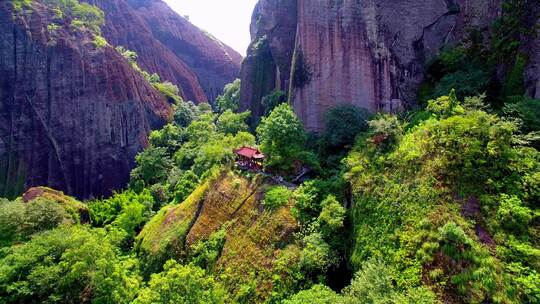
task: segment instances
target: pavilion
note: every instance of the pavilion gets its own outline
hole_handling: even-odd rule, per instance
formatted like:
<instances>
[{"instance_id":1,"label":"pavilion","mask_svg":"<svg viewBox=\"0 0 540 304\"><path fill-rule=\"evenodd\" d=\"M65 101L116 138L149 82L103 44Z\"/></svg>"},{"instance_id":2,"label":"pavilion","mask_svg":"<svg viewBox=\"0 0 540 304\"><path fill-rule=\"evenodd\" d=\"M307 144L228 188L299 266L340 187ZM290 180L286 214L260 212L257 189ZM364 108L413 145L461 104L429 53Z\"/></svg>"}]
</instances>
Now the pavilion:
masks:
<instances>
[{"instance_id":1,"label":"pavilion","mask_svg":"<svg viewBox=\"0 0 540 304\"><path fill-rule=\"evenodd\" d=\"M245 169L257 171L258 170L262 170L264 165L265 155L258 150L257 148L244 146L233 151L236 155L236 162L238 166Z\"/></svg>"}]
</instances>

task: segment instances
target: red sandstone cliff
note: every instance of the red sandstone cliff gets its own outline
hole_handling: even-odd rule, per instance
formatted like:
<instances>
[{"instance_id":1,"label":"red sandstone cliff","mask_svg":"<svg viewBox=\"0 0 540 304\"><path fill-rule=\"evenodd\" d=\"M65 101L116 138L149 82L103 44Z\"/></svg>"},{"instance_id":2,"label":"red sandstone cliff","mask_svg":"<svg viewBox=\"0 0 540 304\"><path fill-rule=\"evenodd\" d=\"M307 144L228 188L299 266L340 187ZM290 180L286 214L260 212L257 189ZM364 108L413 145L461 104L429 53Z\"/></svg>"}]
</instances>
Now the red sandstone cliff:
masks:
<instances>
[{"instance_id":1,"label":"red sandstone cliff","mask_svg":"<svg viewBox=\"0 0 540 304\"><path fill-rule=\"evenodd\" d=\"M462 40L470 29L476 29L482 32L487 30L499 13L501 0L465 0L450 1L440 0L384 1L366 0L354 1L306 0L287 1L283 0L260 0L253 15L252 29L253 41L242 69L241 108L250 110L260 116L260 99L273 89L280 87L289 93L290 101L308 129L314 131L321 131L324 113L331 107L341 103L352 104L374 111L399 111L416 103L416 92L424 77L424 66L429 59L434 57L443 45L456 43Z\"/></svg>"},{"instance_id":2,"label":"red sandstone cliff","mask_svg":"<svg viewBox=\"0 0 540 304\"><path fill-rule=\"evenodd\" d=\"M209 101L197 78L196 73L170 50L156 39L146 22L125 0L87 0L85 1L92 4L102 9L105 14L105 24L103 27L103 35L111 45L118 46L123 46L128 49L135 51L138 55L138 63L141 68L151 73L156 73L161 76L162 81L169 81L175 84L179 87L181 96L186 100L191 100L197 102Z\"/></svg>"},{"instance_id":3,"label":"red sandstone cliff","mask_svg":"<svg viewBox=\"0 0 540 304\"><path fill-rule=\"evenodd\" d=\"M183 17L176 13L164 2L160 0L128 0L129 4L133 7L140 17L144 19L153 33L155 38L170 50L188 66L195 74L209 101L213 101L216 97L222 93L224 86L238 78L242 59L241 55L206 32L196 27Z\"/></svg>"},{"instance_id":4,"label":"red sandstone cliff","mask_svg":"<svg viewBox=\"0 0 540 304\"><path fill-rule=\"evenodd\" d=\"M128 180L135 156L147 143L147 135L149 131L162 125L171 115L169 106L164 98L148 84L140 74L132 69L128 62L110 46L96 47L93 42L94 35L87 30L76 30L70 24L70 20L58 19L52 11L35 0L32 9L20 17L13 18L12 2L0 2L0 196L14 195L31 186L45 185L64 190L71 195L83 198L108 194L114 189L122 188ZM53 22L61 24L53 33L46 28Z\"/></svg>"},{"instance_id":5,"label":"red sandstone cliff","mask_svg":"<svg viewBox=\"0 0 540 304\"><path fill-rule=\"evenodd\" d=\"M161 1L154 1L98 0L84 0L101 8L105 15L105 23L100 30L110 44L99 48L94 43L94 35L91 31L74 27L67 16L61 17L39 0L33 0L31 9L15 13L12 1L0 1L0 197L16 195L30 187L46 185L81 198L95 197L110 194L112 190L125 187L136 156L147 144L147 133L163 125L171 115L170 105L166 101L113 47L121 45L138 52L138 62L142 69L160 74L161 79L178 85L184 98L198 102L214 98L224 85L238 76L241 57L228 47L206 35L172 11ZM169 32L171 36L161 41L163 34ZM159 22L161 13L165 18L162 26ZM143 9L139 4L150 5Z\"/></svg>"},{"instance_id":6,"label":"red sandstone cliff","mask_svg":"<svg viewBox=\"0 0 540 304\"><path fill-rule=\"evenodd\" d=\"M175 12L164 2L160 0L83 0L101 8L105 13L106 23L103 29L105 38L113 45L120 45L137 52L139 56L138 60L140 67L152 73L158 73L162 79L173 82L181 89L181 94L184 99L197 102L208 101L212 102L222 91L225 85L238 78L242 56L232 49L195 26Z\"/></svg>"}]
</instances>

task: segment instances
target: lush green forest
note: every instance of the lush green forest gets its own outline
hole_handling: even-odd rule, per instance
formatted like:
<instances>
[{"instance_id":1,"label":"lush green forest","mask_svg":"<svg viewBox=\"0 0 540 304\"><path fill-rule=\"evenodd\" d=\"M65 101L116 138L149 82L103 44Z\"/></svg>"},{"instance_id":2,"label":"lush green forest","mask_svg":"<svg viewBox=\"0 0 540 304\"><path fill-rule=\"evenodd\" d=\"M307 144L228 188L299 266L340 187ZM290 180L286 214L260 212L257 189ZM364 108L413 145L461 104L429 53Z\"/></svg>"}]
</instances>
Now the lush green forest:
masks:
<instances>
[{"instance_id":1,"label":"lush green forest","mask_svg":"<svg viewBox=\"0 0 540 304\"><path fill-rule=\"evenodd\" d=\"M173 119L161 129L149 133L149 146L137 156L129 186L110 197L81 202L52 189L36 188L16 200L0 199L0 303L365 303L540 303L540 101L525 97L520 77L525 59L518 45L504 43L522 31L510 16L503 16L495 28L494 41L486 50L474 43L446 48L427 68L429 76L419 93L420 106L400 115L376 114L349 105L337 106L326 113L326 130L319 134L308 133L280 90L263 98L264 116L255 128L248 125L252 113L239 111L240 80L226 86L214 106L181 100L178 88L142 70L136 63L137 54L120 46L116 50L172 103ZM266 173L240 170L235 164L235 148L257 145L266 156ZM505 58L508 77L495 84L498 59ZM73 14L97 15L85 6L73 8ZM301 180L295 179L303 169L310 172ZM93 28L94 20L80 25ZM15 1L22 7L27 1Z\"/></svg>"},{"instance_id":2,"label":"lush green forest","mask_svg":"<svg viewBox=\"0 0 540 304\"><path fill-rule=\"evenodd\" d=\"M1 301L5 303L259 303L442 303L447 297L463 303L534 303L540 300L538 203L540 198L540 153L535 149L536 137L526 131L536 127L520 117L497 114L482 97L468 97L460 101L453 92L430 101L425 110L400 117L383 114L373 116L353 107L340 107L328 113L326 122L332 129L313 140L287 104L278 104L251 134L246 122L250 114L233 112L235 100L220 101L218 113L208 105L177 101L173 122L150 134L150 146L139 155L129 188L109 198L82 203L51 190L29 200L2 201L0 208L1 235L0 284ZM226 188L240 196L249 191L259 191L261 195L252 202L259 207L245 212L260 213L214 218L220 225L187 246L188 217L197 212L194 208L203 197L208 203L219 204L208 197ZM268 156L267 171L289 178L295 174L295 163L303 163L313 169L315 177L295 187L281 186L264 175L235 170L233 148L257 143ZM262 243L234 239L248 237L236 229L245 216L279 226L290 226L291 234L284 238L270 237ZM234 261L251 254L249 246L264 250L267 245L273 253L262 255L270 265L238 265ZM223 252L226 243L237 242L244 252ZM257 234L276 233L280 228L265 226L252 231ZM346 116L356 128L349 128L335 122Z\"/></svg>"}]
</instances>

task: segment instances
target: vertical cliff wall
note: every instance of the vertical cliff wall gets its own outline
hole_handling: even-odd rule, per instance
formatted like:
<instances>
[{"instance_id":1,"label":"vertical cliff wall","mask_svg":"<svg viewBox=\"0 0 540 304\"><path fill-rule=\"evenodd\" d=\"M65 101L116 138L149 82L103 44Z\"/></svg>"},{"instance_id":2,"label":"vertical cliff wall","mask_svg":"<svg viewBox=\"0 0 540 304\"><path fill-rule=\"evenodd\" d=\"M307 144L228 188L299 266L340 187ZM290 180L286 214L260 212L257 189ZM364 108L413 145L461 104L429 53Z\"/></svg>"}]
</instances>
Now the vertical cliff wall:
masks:
<instances>
[{"instance_id":1,"label":"vertical cliff wall","mask_svg":"<svg viewBox=\"0 0 540 304\"><path fill-rule=\"evenodd\" d=\"M232 49L202 30L195 26L175 12L164 2L160 0L83 0L101 8L105 14L106 23L103 29L105 38L112 44L116 46L120 45L137 52L139 56L138 60L140 67L152 73L157 73L164 80L172 82L180 88L182 97L186 100L197 102L207 101L212 102L222 91L225 85L235 80L239 75L242 56Z\"/></svg>"},{"instance_id":2,"label":"vertical cliff wall","mask_svg":"<svg viewBox=\"0 0 540 304\"><path fill-rule=\"evenodd\" d=\"M0 197L15 195L32 186L47 185L81 198L110 194L113 189L121 188L128 182L135 155L147 144L147 135L149 131L162 125L171 115L169 106L163 97L148 84L140 74L132 69L128 62L110 46L96 47L93 34L87 30L73 28L70 20L62 18L39 2L34 0L31 9L19 14L15 18L11 1L2 1L0 8Z\"/></svg>"},{"instance_id":3,"label":"vertical cliff wall","mask_svg":"<svg viewBox=\"0 0 540 304\"><path fill-rule=\"evenodd\" d=\"M527 20L527 26L532 29L536 28L536 32L531 35L533 39L529 39L523 44L524 53L529 54L529 63L525 70L525 88L529 96L540 100L540 17L540 3L536 0L528 0L526 3L528 13Z\"/></svg>"},{"instance_id":4,"label":"vertical cliff wall","mask_svg":"<svg viewBox=\"0 0 540 304\"><path fill-rule=\"evenodd\" d=\"M129 4L134 8L138 15L146 21L154 36L158 40L184 62L195 74L209 101L214 101L216 97L222 93L224 86L238 78L242 60L242 56L234 50L206 32L196 27L186 19L175 12L164 2L160 0L128 0Z\"/></svg>"},{"instance_id":5,"label":"vertical cliff wall","mask_svg":"<svg viewBox=\"0 0 540 304\"><path fill-rule=\"evenodd\" d=\"M252 41L248 50L248 55L244 60L241 71L241 110L251 110L253 119L252 124L256 123L257 119L264 113L260 102L263 97L275 89L288 90L291 71L291 65L296 36L297 20L297 6L295 1L287 0L274 0L272 1L259 1L255 8L250 29Z\"/></svg>"},{"instance_id":6,"label":"vertical cliff wall","mask_svg":"<svg viewBox=\"0 0 540 304\"><path fill-rule=\"evenodd\" d=\"M14 0L0 1L0 197L17 195L31 186L50 186L80 198L96 197L110 194L112 190L124 187L129 180L129 174L134 165L134 158L147 144L147 136L150 131L163 125L171 115L170 104L113 48L123 46L138 53L138 64L143 70L160 75L162 81L169 81L177 85L183 98L197 102L212 101L225 85L238 77L241 58L239 54L194 26L174 12L162 0L80 0L103 9L105 20L100 32L109 44L96 43L94 30L90 30L72 20L69 13L55 11L47 1L31 0L31 7L26 7L20 0L21 10L14 10ZM65 10L74 3L64 3Z\"/></svg>"},{"instance_id":7,"label":"vertical cliff wall","mask_svg":"<svg viewBox=\"0 0 540 304\"><path fill-rule=\"evenodd\" d=\"M124 0L90 0L85 2L98 6L105 14L105 24L103 27L103 35L111 45L118 46L123 46L128 49L135 51L138 55L138 64L143 70L160 75L162 81L169 81L175 84L179 87L181 96L186 100L191 100L195 102L200 102L209 101L199 81L195 72L191 70L189 66L179 58L170 50L156 39L146 21Z\"/></svg>"},{"instance_id":8,"label":"vertical cliff wall","mask_svg":"<svg viewBox=\"0 0 540 304\"><path fill-rule=\"evenodd\" d=\"M472 28L485 33L500 11L500 0L459 0L455 1L437 0L396 1L354 0L333 1L329 0L299 0L295 1L261 0L253 14L252 29L253 41L242 69L242 90L241 95L242 109L249 109L260 115L260 98L275 88L287 86L291 103L309 130L319 131L324 127L322 123L325 111L338 104L352 104L374 111L398 111L415 104L417 90L424 77L424 68L427 61L435 56L444 45L462 41ZM263 75L257 66L274 67ZM261 45L265 47L270 56L260 56Z\"/></svg>"}]
</instances>

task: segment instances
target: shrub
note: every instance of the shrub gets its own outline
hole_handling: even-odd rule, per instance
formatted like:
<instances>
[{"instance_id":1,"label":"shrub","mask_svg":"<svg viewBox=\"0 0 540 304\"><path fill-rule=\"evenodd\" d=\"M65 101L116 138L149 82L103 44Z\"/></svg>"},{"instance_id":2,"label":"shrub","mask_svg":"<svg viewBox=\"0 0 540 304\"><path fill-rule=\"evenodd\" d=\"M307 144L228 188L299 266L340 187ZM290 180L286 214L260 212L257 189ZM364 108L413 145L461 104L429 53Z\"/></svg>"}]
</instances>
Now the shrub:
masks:
<instances>
[{"instance_id":1,"label":"shrub","mask_svg":"<svg viewBox=\"0 0 540 304\"><path fill-rule=\"evenodd\" d=\"M23 224L24 230L27 234L31 234L52 229L57 227L63 222L67 215L63 207L56 202L43 198L37 198L26 205L25 216L25 220Z\"/></svg>"},{"instance_id":2,"label":"shrub","mask_svg":"<svg viewBox=\"0 0 540 304\"><path fill-rule=\"evenodd\" d=\"M170 82L166 81L164 82L160 82L159 76L156 75L158 74L153 74L154 78L152 78L148 79L155 89L157 89L161 94L167 98L170 103L178 103L183 102L182 98L179 96L180 92L179 88L175 85ZM155 76L157 76L157 80L156 78Z\"/></svg>"},{"instance_id":3,"label":"shrub","mask_svg":"<svg viewBox=\"0 0 540 304\"><path fill-rule=\"evenodd\" d=\"M427 110L432 113L438 117L442 118L446 118L455 115L464 114L465 111L457 98L454 90L452 90L449 96L442 96L436 99L428 101Z\"/></svg>"},{"instance_id":4,"label":"shrub","mask_svg":"<svg viewBox=\"0 0 540 304\"><path fill-rule=\"evenodd\" d=\"M169 203L171 194L169 189L169 185L157 184L155 184L151 186L149 190L153 198L154 202L152 209L154 211L159 211L160 208Z\"/></svg>"},{"instance_id":5,"label":"shrub","mask_svg":"<svg viewBox=\"0 0 540 304\"><path fill-rule=\"evenodd\" d=\"M181 127L185 127L189 126L192 122L198 118L200 112L197 106L193 102L190 101L186 102L178 102L173 106L174 114L173 119L176 124Z\"/></svg>"},{"instance_id":6,"label":"shrub","mask_svg":"<svg viewBox=\"0 0 540 304\"><path fill-rule=\"evenodd\" d=\"M371 143L379 150L383 152L387 152L397 144L401 138L403 134L403 129L401 124L397 117L390 115L385 115L383 114L378 116L372 120L368 123L370 127L371 137Z\"/></svg>"},{"instance_id":7,"label":"shrub","mask_svg":"<svg viewBox=\"0 0 540 304\"><path fill-rule=\"evenodd\" d=\"M226 229L221 229L211 234L208 240L200 241L196 244L191 247L190 256L190 264L200 267L207 270L211 270L217 261L220 255L225 242L226 235L227 231Z\"/></svg>"},{"instance_id":8,"label":"shrub","mask_svg":"<svg viewBox=\"0 0 540 304\"><path fill-rule=\"evenodd\" d=\"M473 243L469 236L467 236L463 229L454 222L450 222L439 228L440 242L444 243L443 244L442 249L444 253L454 258L460 258L463 251L471 247Z\"/></svg>"},{"instance_id":9,"label":"shrub","mask_svg":"<svg viewBox=\"0 0 540 304\"><path fill-rule=\"evenodd\" d=\"M199 110L201 114L212 114L213 112L212 106L208 103L206 102L202 102L197 105L197 107Z\"/></svg>"},{"instance_id":10,"label":"shrub","mask_svg":"<svg viewBox=\"0 0 540 304\"><path fill-rule=\"evenodd\" d=\"M498 222L499 221L503 227L518 234L524 233L528 230L530 221L533 219L533 214L532 210L524 206L522 202L518 197L514 196L502 195L500 205L497 211Z\"/></svg>"},{"instance_id":11,"label":"shrub","mask_svg":"<svg viewBox=\"0 0 540 304\"><path fill-rule=\"evenodd\" d=\"M0 198L0 247L11 245L15 241L21 238L22 227L25 219L25 206L19 201L8 201Z\"/></svg>"},{"instance_id":12,"label":"shrub","mask_svg":"<svg viewBox=\"0 0 540 304\"><path fill-rule=\"evenodd\" d=\"M536 131L540 131L540 101L536 99L527 98L522 96L513 96L515 97L510 97L506 100L504 110L503 108L503 113L508 116L518 118L522 121L523 125L523 131L528 132Z\"/></svg>"},{"instance_id":13,"label":"shrub","mask_svg":"<svg viewBox=\"0 0 540 304\"><path fill-rule=\"evenodd\" d=\"M244 132L248 131L248 126L245 121L251 116L251 112L247 111L242 113L234 113L230 110L227 110L218 117L216 125L219 132L226 134L235 135L240 132Z\"/></svg>"},{"instance_id":14,"label":"shrub","mask_svg":"<svg viewBox=\"0 0 540 304\"><path fill-rule=\"evenodd\" d=\"M277 186L272 188L266 192L262 203L265 208L269 210L275 210L283 206L287 205L292 195L292 191L286 187L282 186Z\"/></svg>"},{"instance_id":15,"label":"shrub","mask_svg":"<svg viewBox=\"0 0 540 304\"><path fill-rule=\"evenodd\" d=\"M31 8L31 5L33 0L13 0L12 3L13 7L15 12L19 12L25 9Z\"/></svg>"},{"instance_id":16,"label":"shrub","mask_svg":"<svg viewBox=\"0 0 540 304\"><path fill-rule=\"evenodd\" d=\"M223 94L216 98L216 105L218 112L222 113L228 110L232 112L236 112L239 108L240 96L240 90L241 84L240 79L236 79L233 83L228 84L224 87Z\"/></svg>"},{"instance_id":17,"label":"shrub","mask_svg":"<svg viewBox=\"0 0 540 304\"><path fill-rule=\"evenodd\" d=\"M323 134L323 138L326 144L334 148L342 148L354 144L356 136L360 133L366 131L368 128L368 121L370 117L369 112L365 109L350 105L341 105L331 108L325 115L325 130Z\"/></svg>"},{"instance_id":18,"label":"shrub","mask_svg":"<svg viewBox=\"0 0 540 304\"><path fill-rule=\"evenodd\" d=\"M289 299L282 302L284 304L330 304L341 303L342 301L341 297L328 287L324 285L317 284L307 290L302 291L298 293Z\"/></svg>"},{"instance_id":19,"label":"shrub","mask_svg":"<svg viewBox=\"0 0 540 304\"><path fill-rule=\"evenodd\" d=\"M180 179L177 183L174 188L174 198L176 203L181 203L195 190L199 183L199 179L197 175L195 175L190 169L182 174Z\"/></svg>"},{"instance_id":20,"label":"shrub","mask_svg":"<svg viewBox=\"0 0 540 304\"><path fill-rule=\"evenodd\" d=\"M286 102L287 101L287 97L284 91L278 90L274 90L269 94L263 97L261 101L262 106L263 104L264 110L264 116L266 116L272 112L277 106Z\"/></svg>"},{"instance_id":21,"label":"shrub","mask_svg":"<svg viewBox=\"0 0 540 304\"><path fill-rule=\"evenodd\" d=\"M302 241L304 246L301 253L300 264L303 270L310 274L323 274L333 266L337 265L339 261L339 258L328 243L324 239L320 233L315 232L305 236Z\"/></svg>"},{"instance_id":22,"label":"shrub","mask_svg":"<svg viewBox=\"0 0 540 304\"><path fill-rule=\"evenodd\" d=\"M129 209L131 211L138 210L141 215L149 216L154 205L154 199L149 190L145 189L140 193L137 193L132 190L116 193L111 197L107 199L93 201L89 203L90 213L93 225L101 227L115 222L119 216L120 216Z\"/></svg>"},{"instance_id":23,"label":"shrub","mask_svg":"<svg viewBox=\"0 0 540 304\"><path fill-rule=\"evenodd\" d=\"M295 204L292 213L302 224L306 225L314 221L319 215L322 209L321 202L324 196L323 191L321 187L321 182L317 181L308 181L303 184L294 191L293 196Z\"/></svg>"},{"instance_id":24,"label":"shrub","mask_svg":"<svg viewBox=\"0 0 540 304\"><path fill-rule=\"evenodd\" d=\"M320 227L320 231L326 239L339 239L339 233L344 226L344 222L346 213L346 209L338 202L334 196L330 195L324 201L320 202L323 207L321 212L318 218L318 222Z\"/></svg>"},{"instance_id":25,"label":"shrub","mask_svg":"<svg viewBox=\"0 0 540 304\"><path fill-rule=\"evenodd\" d=\"M95 35L93 43L96 48L102 48L108 45L108 43L106 39L99 35Z\"/></svg>"},{"instance_id":26,"label":"shrub","mask_svg":"<svg viewBox=\"0 0 540 304\"><path fill-rule=\"evenodd\" d=\"M356 273L352 282L344 291L344 295L350 304L355 302L353 301L360 301L364 303L398 303L398 296L394 289L392 271L381 260L369 260L363 264L361 269Z\"/></svg>"},{"instance_id":27,"label":"shrub","mask_svg":"<svg viewBox=\"0 0 540 304\"><path fill-rule=\"evenodd\" d=\"M139 294L138 298L132 303L137 304L164 303L182 303L205 304L224 303L225 299L225 292L222 286L212 278L206 275L205 271L197 267L188 265L184 267L171 259L165 264L163 272L152 275L148 287L144 288Z\"/></svg>"},{"instance_id":28,"label":"shrub","mask_svg":"<svg viewBox=\"0 0 540 304\"><path fill-rule=\"evenodd\" d=\"M165 148L168 154L172 154L181 147L181 146L186 140L186 133L184 129L179 127L175 124L166 124L162 129L151 132L149 136L149 141L152 147Z\"/></svg>"}]
</instances>

